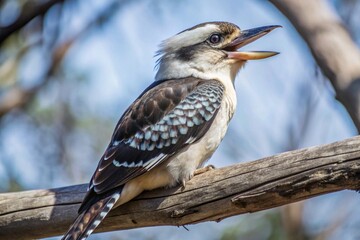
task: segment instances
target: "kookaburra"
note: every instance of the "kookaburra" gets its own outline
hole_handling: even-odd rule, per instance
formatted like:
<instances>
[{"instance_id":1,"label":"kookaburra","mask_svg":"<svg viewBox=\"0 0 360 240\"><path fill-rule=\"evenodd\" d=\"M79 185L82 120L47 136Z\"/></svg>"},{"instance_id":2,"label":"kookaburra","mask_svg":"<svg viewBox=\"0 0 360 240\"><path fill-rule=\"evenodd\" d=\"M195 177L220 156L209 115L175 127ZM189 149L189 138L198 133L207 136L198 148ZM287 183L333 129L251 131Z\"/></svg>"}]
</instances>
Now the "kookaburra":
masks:
<instances>
[{"instance_id":1,"label":"kookaburra","mask_svg":"<svg viewBox=\"0 0 360 240\"><path fill-rule=\"evenodd\" d=\"M160 45L158 65L158 70L154 82L142 92L121 117L115 129L110 142L98 165L89 185L87 193L79 209L78 217L62 239L86 239L105 217L111 209L126 203L144 191L162 187L169 187L179 184L184 184L192 178L196 169L203 166L204 162L210 158L221 142L228 128L228 124L234 113L237 101L234 86L234 80L240 68L249 60L266 58L276 55L276 52L252 52L236 51L241 47L263 36L279 26L270 26L260 27L248 30L242 30L234 24L225 22L207 22L185 30L166 40Z\"/></svg>"}]
</instances>

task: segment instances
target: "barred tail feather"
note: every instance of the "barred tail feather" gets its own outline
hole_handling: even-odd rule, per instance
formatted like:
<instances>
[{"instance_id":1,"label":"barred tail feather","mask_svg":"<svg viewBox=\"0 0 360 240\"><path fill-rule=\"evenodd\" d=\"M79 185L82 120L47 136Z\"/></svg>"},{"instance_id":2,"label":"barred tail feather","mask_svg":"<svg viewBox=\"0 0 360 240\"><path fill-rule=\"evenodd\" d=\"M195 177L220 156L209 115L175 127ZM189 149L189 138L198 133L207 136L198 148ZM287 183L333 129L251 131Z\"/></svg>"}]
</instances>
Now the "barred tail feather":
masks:
<instances>
[{"instance_id":1,"label":"barred tail feather","mask_svg":"<svg viewBox=\"0 0 360 240\"><path fill-rule=\"evenodd\" d=\"M71 226L68 231L63 237L62 240L85 240L95 229L101 222L113 207L116 202L120 196L120 192L115 192L115 193L98 201L92 205L87 209L80 214Z\"/></svg>"}]
</instances>

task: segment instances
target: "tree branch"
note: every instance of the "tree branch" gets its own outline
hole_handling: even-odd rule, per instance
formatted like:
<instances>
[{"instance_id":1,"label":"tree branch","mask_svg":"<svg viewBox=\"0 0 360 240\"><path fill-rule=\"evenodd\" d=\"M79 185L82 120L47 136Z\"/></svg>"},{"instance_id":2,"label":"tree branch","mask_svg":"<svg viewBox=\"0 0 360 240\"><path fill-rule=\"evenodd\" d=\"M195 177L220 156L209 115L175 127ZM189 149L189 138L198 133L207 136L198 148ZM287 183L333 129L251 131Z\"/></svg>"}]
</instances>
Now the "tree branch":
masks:
<instances>
[{"instance_id":1,"label":"tree branch","mask_svg":"<svg viewBox=\"0 0 360 240\"><path fill-rule=\"evenodd\" d=\"M49 9L54 5L58 3L65 1L63 0L50 0L48 1L43 3L37 4L36 1L25 4L20 15L19 14L19 18L14 21L11 25L5 27L1 27L0 30L0 45L8 37L13 33L17 31L23 27L33 19L38 16L44 15L47 11Z\"/></svg>"},{"instance_id":2,"label":"tree branch","mask_svg":"<svg viewBox=\"0 0 360 240\"><path fill-rule=\"evenodd\" d=\"M100 24L109 21L113 17L115 12L121 7L126 5L129 1L115 1L111 3L103 10L93 19L81 30L76 34L68 39L64 41L55 48L51 50L52 53L49 59L50 65L44 74L41 80L38 84L30 88L26 89L16 86L4 93L3 96L0 96L0 118L7 114L10 110L17 108L21 108L27 105L38 93L43 87L47 85L51 78L55 73L57 69L66 55L68 51L76 41L88 33ZM54 1L50 1L46 3L49 4ZM1 28L0 30L0 39L1 37Z\"/></svg>"},{"instance_id":3,"label":"tree branch","mask_svg":"<svg viewBox=\"0 0 360 240\"><path fill-rule=\"evenodd\" d=\"M314 57L324 74L331 82L336 92L337 98L346 108L360 133L360 52L358 48L337 15L331 10L327 2L322 0L270 0L292 23L308 45Z\"/></svg>"},{"instance_id":4,"label":"tree branch","mask_svg":"<svg viewBox=\"0 0 360 240\"><path fill-rule=\"evenodd\" d=\"M217 221L235 215L254 212L276 207L305 199L332 192L347 189L360 189L360 135L343 141L321 146L288 152L251 162L239 164L211 171L194 177L187 185L185 189L178 188L160 189L142 194L134 200L112 211L97 230L99 232L150 226L171 225L177 226L208 221ZM27 239L47 237L63 234L77 214L77 210L86 190L86 185L75 186L46 190L39 190L0 194L0 239Z\"/></svg>"}]
</instances>

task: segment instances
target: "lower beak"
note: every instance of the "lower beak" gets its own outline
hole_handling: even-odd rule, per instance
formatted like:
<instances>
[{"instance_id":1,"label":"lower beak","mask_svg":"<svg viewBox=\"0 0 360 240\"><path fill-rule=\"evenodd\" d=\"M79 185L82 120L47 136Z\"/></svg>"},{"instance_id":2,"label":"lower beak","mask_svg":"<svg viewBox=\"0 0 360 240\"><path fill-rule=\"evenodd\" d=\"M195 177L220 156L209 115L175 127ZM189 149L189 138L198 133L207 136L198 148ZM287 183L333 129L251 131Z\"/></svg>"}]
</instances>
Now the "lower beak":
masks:
<instances>
[{"instance_id":1,"label":"lower beak","mask_svg":"<svg viewBox=\"0 0 360 240\"><path fill-rule=\"evenodd\" d=\"M227 52L228 56L227 57L231 59L236 59L245 61L248 60L255 60L262 59L274 56L278 54L279 54L279 52L267 51L246 51L242 52L238 51L240 52Z\"/></svg>"},{"instance_id":2,"label":"lower beak","mask_svg":"<svg viewBox=\"0 0 360 240\"><path fill-rule=\"evenodd\" d=\"M244 61L249 60L254 60L267 58L279 54L278 52L268 51L247 51L249 52L241 51L236 50L260 38L270 32L276 28L282 27L278 25L273 25L271 26L267 26L250 29L241 31L240 35L225 47L224 49L228 56L227 57L231 59L235 59Z\"/></svg>"}]
</instances>

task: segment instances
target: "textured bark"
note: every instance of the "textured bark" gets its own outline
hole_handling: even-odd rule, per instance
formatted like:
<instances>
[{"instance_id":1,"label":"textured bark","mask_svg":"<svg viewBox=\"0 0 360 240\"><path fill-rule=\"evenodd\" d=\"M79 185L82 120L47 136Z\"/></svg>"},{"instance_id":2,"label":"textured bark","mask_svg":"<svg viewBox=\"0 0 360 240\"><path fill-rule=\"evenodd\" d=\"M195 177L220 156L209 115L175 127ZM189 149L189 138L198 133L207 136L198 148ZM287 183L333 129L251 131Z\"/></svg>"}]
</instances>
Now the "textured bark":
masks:
<instances>
[{"instance_id":1,"label":"textured bark","mask_svg":"<svg viewBox=\"0 0 360 240\"><path fill-rule=\"evenodd\" d=\"M323 194L346 189L360 189L360 136L342 141L322 146L288 152L251 162L238 164L231 166L206 172L193 178L187 185L185 189L180 188L162 189L144 193L132 201L112 211L97 230L99 232L150 226L171 225L177 226L208 221L219 221L224 218L240 214L254 212L276 207ZM47 237L59 235L65 232L77 214L77 210L86 190L86 184L61 188L0 194L0 239L27 239Z\"/></svg>"},{"instance_id":2,"label":"textured bark","mask_svg":"<svg viewBox=\"0 0 360 240\"><path fill-rule=\"evenodd\" d=\"M343 25L340 19L331 9L327 1L321 0L270 0L291 22L309 46L314 57L322 71L331 82L336 92L336 97L346 108L359 132L360 132L360 51Z\"/></svg>"}]
</instances>

